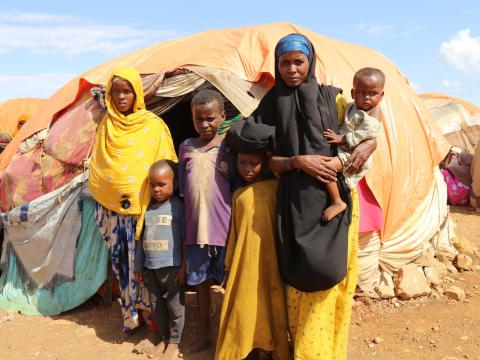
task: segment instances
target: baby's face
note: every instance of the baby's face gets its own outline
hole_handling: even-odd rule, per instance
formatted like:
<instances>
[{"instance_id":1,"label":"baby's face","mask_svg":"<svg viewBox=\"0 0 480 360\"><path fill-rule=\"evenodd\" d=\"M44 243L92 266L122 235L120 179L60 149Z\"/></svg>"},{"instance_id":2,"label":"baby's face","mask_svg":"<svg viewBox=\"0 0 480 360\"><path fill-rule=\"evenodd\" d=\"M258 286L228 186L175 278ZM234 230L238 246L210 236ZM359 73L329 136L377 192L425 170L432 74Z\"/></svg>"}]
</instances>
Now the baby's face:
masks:
<instances>
[{"instance_id":1,"label":"baby's face","mask_svg":"<svg viewBox=\"0 0 480 360\"><path fill-rule=\"evenodd\" d=\"M354 100L357 107L358 108L365 111L369 111L378 105L382 99L384 94L384 91L380 81L374 76L363 76L356 81L352 90L351 91L351 95Z\"/></svg>"}]
</instances>

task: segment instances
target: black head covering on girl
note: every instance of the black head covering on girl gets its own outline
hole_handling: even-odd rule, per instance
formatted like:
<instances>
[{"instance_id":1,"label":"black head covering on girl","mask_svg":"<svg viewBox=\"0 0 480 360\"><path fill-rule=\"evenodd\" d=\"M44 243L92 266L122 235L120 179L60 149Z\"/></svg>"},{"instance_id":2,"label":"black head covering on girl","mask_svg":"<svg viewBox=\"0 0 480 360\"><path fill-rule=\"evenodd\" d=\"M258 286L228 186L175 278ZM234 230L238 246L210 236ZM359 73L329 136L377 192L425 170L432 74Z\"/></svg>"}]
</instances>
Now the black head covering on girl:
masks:
<instances>
[{"instance_id":1,"label":"black head covering on girl","mask_svg":"<svg viewBox=\"0 0 480 360\"><path fill-rule=\"evenodd\" d=\"M302 171L291 171L280 174L277 203L277 249L280 271L284 281L299 290L307 292L329 289L341 281L346 276L348 248L348 230L351 214L351 199L342 175L338 175L338 184L342 198L348 205L347 210L328 222L321 221L322 213L329 204L329 200L325 185ZM318 84L315 77L316 54L312 44L307 38L299 34L291 34L281 39L275 48L275 85L263 99L252 116L255 122L275 126L275 155L289 157L300 155L311 155L336 156L336 148L327 143L323 135L324 130L330 129L338 133L338 117L336 99L341 90L332 86ZM278 65L280 56L289 51L300 51L308 57L309 65L308 73L304 82L296 88L288 87L279 74Z\"/></svg>"},{"instance_id":2,"label":"black head covering on girl","mask_svg":"<svg viewBox=\"0 0 480 360\"><path fill-rule=\"evenodd\" d=\"M226 134L225 141L226 145L230 147L231 150L238 153L257 154L261 154L266 152L272 148L275 130L275 127L263 124L256 123L248 119L247 120L238 122L231 126Z\"/></svg>"}]
</instances>

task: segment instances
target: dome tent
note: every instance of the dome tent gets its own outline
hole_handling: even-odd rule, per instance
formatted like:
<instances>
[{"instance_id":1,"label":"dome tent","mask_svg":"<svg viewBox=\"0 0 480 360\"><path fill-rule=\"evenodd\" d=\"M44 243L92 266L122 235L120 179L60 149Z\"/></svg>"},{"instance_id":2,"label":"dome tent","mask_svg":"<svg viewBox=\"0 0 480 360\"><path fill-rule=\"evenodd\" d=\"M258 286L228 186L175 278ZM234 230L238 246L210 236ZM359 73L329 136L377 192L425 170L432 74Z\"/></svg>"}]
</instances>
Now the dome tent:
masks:
<instances>
[{"instance_id":1,"label":"dome tent","mask_svg":"<svg viewBox=\"0 0 480 360\"><path fill-rule=\"evenodd\" d=\"M343 88L348 98L354 72L364 66L379 67L386 75L385 96L382 104L383 128L374 157L372 169L367 176L367 182L384 212L384 229L381 234L363 234L360 246L360 265L367 278L376 277L379 264L388 271L411 261L422 253L424 247L438 232L446 214L443 210L432 216L432 209L443 209L443 191L435 173L436 166L448 151L449 145L429 126L428 115L423 109L418 98L398 69L384 56L373 50L327 38L290 23L276 23L233 29L207 31L180 39L160 43L119 57L92 69L72 80L50 97L43 107L33 114L31 119L0 157L0 168L5 169L5 175L1 185L2 205L5 211L30 199L18 195L22 189L30 189L24 184L18 188L19 161L27 161L39 178L39 185L48 184L48 189L40 187L36 196L62 186L84 170L84 160L88 157L96 123L101 115L101 110L90 94L91 89L105 83L115 67L125 65L136 67L143 76L147 105L165 118L177 143L190 135L192 126L186 101L191 92L206 83L218 89L244 117L254 110L261 98L274 83L274 50L276 43L282 36L294 32L302 33L310 38L317 52L317 66L316 73L318 81ZM23 153L18 152L20 142L44 129L49 129L49 134L44 142ZM86 125L81 129L83 138L65 150L61 145L78 138L78 131L73 131L73 123Z\"/></svg>"},{"instance_id":2,"label":"dome tent","mask_svg":"<svg viewBox=\"0 0 480 360\"><path fill-rule=\"evenodd\" d=\"M469 153L473 153L480 134L480 107L461 99L442 94L430 93L419 95L423 105L430 113L435 124L451 145L458 147Z\"/></svg>"},{"instance_id":3,"label":"dome tent","mask_svg":"<svg viewBox=\"0 0 480 360\"><path fill-rule=\"evenodd\" d=\"M19 119L23 116L29 117L32 113L44 103L46 99L34 98L19 98L15 99L11 99L0 103L0 133L6 133L13 137L15 136L18 131L18 125Z\"/></svg>"}]
</instances>

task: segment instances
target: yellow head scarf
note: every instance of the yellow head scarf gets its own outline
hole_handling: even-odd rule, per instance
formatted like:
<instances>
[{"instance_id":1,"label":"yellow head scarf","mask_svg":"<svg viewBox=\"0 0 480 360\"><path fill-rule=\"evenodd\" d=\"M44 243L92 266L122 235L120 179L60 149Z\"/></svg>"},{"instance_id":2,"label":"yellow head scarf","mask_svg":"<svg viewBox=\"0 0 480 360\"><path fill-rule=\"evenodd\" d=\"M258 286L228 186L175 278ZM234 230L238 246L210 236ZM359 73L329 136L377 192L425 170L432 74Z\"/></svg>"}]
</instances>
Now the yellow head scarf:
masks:
<instances>
[{"instance_id":1,"label":"yellow head scarf","mask_svg":"<svg viewBox=\"0 0 480 360\"><path fill-rule=\"evenodd\" d=\"M154 162L161 159L177 160L170 132L163 120L145 108L142 84L141 78L136 69L128 67L121 67L114 71L107 85L105 96L107 108L107 113L98 126L90 167L89 188L95 200L108 209L124 215L134 215L138 217L136 236L137 240L143 226L143 217L150 200L150 188L148 184L148 173L150 165ZM110 95L113 79L118 77L126 80L131 84L136 95L133 111L130 115L126 116L117 110Z\"/></svg>"}]
</instances>

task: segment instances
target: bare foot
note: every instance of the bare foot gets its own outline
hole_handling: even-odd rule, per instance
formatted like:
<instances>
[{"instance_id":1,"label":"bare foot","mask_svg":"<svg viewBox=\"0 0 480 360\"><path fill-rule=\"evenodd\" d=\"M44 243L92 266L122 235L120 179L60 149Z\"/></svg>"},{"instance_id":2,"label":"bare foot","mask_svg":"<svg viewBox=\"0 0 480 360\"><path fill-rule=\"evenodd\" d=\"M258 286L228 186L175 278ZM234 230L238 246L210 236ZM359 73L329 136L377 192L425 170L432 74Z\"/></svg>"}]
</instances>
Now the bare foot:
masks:
<instances>
[{"instance_id":1,"label":"bare foot","mask_svg":"<svg viewBox=\"0 0 480 360\"><path fill-rule=\"evenodd\" d=\"M330 206L326 208L322 215L322 220L325 221L329 221L339 214L346 210L347 206L343 201L339 201L339 202L331 204Z\"/></svg>"},{"instance_id":2,"label":"bare foot","mask_svg":"<svg viewBox=\"0 0 480 360\"><path fill-rule=\"evenodd\" d=\"M167 346L167 344L162 340L155 346L149 349L146 353L149 358L155 358L159 356L163 356L165 350Z\"/></svg>"},{"instance_id":3,"label":"bare foot","mask_svg":"<svg viewBox=\"0 0 480 360\"><path fill-rule=\"evenodd\" d=\"M150 349L154 348L156 343L158 342L158 336L152 332L149 332L148 336L147 338L142 340L138 343L135 346L133 350L134 353L143 354L147 353Z\"/></svg>"},{"instance_id":4,"label":"bare foot","mask_svg":"<svg viewBox=\"0 0 480 360\"><path fill-rule=\"evenodd\" d=\"M174 344L170 343L167 346L167 347L160 360L177 360L179 356L179 351L178 344Z\"/></svg>"},{"instance_id":5,"label":"bare foot","mask_svg":"<svg viewBox=\"0 0 480 360\"><path fill-rule=\"evenodd\" d=\"M202 351L210 347L212 344L209 338L207 337L203 337L196 342L191 345L185 353L189 355Z\"/></svg>"}]
</instances>

